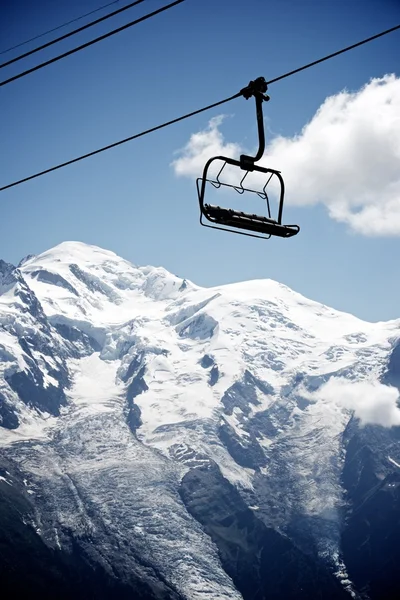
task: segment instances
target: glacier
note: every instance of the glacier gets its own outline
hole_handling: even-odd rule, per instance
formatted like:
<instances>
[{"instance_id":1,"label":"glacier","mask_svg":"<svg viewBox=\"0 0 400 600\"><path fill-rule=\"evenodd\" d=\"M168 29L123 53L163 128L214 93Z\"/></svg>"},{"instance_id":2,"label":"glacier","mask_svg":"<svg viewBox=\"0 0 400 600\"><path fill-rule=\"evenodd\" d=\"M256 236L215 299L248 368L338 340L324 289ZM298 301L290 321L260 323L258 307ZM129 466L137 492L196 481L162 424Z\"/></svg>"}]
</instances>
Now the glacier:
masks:
<instances>
[{"instance_id":1,"label":"glacier","mask_svg":"<svg viewBox=\"0 0 400 600\"><path fill-rule=\"evenodd\" d=\"M20 505L21 532L29 530L53 556L73 556L80 568L89 564L86 586L96 568L107 583L98 588L96 598L126 598L134 590L137 598L215 599L254 598L395 598L400 589L396 582L390 524L400 517L400 427L360 423L357 412L338 397L322 393L327 382L345 381L348 386L400 387L400 319L372 324L308 299L276 281L262 279L204 289L159 267L138 267L106 250L78 242L65 242L39 255L26 257L16 268L0 260L0 494L8 510ZM10 562L5 555L3 569L12 583ZM378 511L387 510L392 521L386 523Z\"/></svg>"}]
</instances>

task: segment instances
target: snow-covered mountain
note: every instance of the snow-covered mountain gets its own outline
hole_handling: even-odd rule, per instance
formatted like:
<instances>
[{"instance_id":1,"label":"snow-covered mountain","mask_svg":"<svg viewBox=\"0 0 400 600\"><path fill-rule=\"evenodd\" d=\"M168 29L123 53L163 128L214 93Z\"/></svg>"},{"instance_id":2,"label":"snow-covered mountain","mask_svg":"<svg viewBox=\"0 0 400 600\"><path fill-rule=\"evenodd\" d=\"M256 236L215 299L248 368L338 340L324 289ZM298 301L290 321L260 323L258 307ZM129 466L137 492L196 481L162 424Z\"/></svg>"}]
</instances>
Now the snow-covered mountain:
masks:
<instances>
[{"instance_id":1,"label":"snow-covered mountain","mask_svg":"<svg viewBox=\"0 0 400 600\"><path fill-rule=\"evenodd\" d=\"M137 267L104 249L68 241L38 256L26 257L17 268L0 260L0 581L15 593L33 589L43 597L178 599L362 598L374 600L400 597L396 565L400 557L400 411L396 405L400 383L400 320L370 324L310 300L276 282L266 279L203 289L160 268Z\"/></svg>"}]
</instances>

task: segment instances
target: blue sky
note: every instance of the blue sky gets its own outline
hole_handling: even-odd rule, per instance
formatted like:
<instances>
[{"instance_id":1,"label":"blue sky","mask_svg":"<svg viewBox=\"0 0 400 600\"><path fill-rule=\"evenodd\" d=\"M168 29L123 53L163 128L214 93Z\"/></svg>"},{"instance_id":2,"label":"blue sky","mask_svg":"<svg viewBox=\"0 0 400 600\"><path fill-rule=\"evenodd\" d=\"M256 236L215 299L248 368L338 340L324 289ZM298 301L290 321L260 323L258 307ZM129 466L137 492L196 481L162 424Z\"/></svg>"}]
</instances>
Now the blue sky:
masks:
<instances>
[{"instance_id":1,"label":"blue sky","mask_svg":"<svg viewBox=\"0 0 400 600\"><path fill-rule=\"evenodd\" d=\"M227 115L217 130L225 142L252 149L257 142L253 101L239 100L0 194L0 257L15 264L28 253L37 254L65 240L78 240L108 248L136 264L161 265L178 275L205 286L257 278L274 278L311 298L371 321L400 317L398 263L400 244L398 231L369 236L330 216L326 206L313 197L311 205L296 205L295 183L287 189L289 201L284 214L284 221L301 225L301 234L289 240L275 239L266 242L202 228L199 224L195 177L178 177L172 165L195 132L206 130L210 119L222 114ZM59 62L1 88L0 97L0 185L5 184L232 95L257 76L269 79L400 22L400 4L393 0L189 0L183 4ZM400 31L269 87L271 101L264 106L268 134L289 139L299 134L327 98L345 90L355 94L372 79L391 73L399 76ZM97 0L37 0L0 0L0 51L103 4ZM116 18L37 55L1 70L1 80L167 3L149 0ZM386 186L381 156L386 156L385 139L377 150L377 193ZM335 169L339 163L332 162L332 171L318 178L336 190ZM314 170L301 156L306 179L322 172L317 158ZM362 152L357 152L354 177L363 175ZM283 178L291 180L290 165L281 151ZM1 56L3 60L34 46L37 42ZM348 185L337 173L343 189ZM366 160L365 171L372 169Z\"/></svg>"}]
</instances>

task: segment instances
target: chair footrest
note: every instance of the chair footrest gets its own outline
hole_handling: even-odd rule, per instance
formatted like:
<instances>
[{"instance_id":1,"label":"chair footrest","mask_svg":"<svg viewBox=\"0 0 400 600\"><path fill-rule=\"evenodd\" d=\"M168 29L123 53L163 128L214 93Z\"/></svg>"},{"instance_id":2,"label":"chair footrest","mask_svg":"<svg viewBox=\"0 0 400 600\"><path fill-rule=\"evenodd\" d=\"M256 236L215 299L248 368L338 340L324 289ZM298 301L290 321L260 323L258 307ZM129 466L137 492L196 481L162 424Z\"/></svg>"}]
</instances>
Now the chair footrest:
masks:
<instances>
[{"instance_id":1,"label":"chair footrest","mask_svg":"<svg viewBox=\"0 0 400 600\"><path fill-rule=\"evenodd\" d=\"M299 230L298 225L281 225L276 221L263 216L236 211L232 209L228 209L217 206L205 204L204 209L205 216L210 220L221 225L229 226L274 236L285 237L290 237L297 234Z\"/></svg>"}]
</instances>

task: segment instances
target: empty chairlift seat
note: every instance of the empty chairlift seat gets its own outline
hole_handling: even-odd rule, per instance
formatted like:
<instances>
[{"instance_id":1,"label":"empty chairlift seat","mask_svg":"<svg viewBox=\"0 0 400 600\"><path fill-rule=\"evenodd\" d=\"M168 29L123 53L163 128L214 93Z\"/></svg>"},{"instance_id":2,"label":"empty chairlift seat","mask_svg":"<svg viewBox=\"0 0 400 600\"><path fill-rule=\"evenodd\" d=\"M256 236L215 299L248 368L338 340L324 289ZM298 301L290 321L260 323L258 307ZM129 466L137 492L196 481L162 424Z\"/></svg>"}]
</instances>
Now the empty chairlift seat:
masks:
<instances>
[{"instance_id":1,"label":"empty chairlift seat","mask_svg":"<svg viewBox=\"0 0 400 600\"><path fill-rule=\"evenodd\" d=\"M265 94L267 86L264 78L258 78L240 92L246 99L255 96L259 139L259 149L255 157L243 155L237 160L222 156L213 157L208 160L204 168L202 177L196 180L200 210L200 223L204 226L246 235L268 239L272 236L287 238L296 235L300 229L298 225L288 225L282 224L282 219L285 188L283 179L279 171L254 164L263 157L265 142L262 107L262 102L270 99ZM256 194L265 201L265 215L251 214L253 213L213 205L204 202L208 183L215 188L231 188L239 194ZM244 174L239 184L235 185L223 180L224 170L227 165L240 169ZM278 185L278 211L276 220L272 218L268 191L271 181ZM253 172L261 174L265 183L261 189L253 189L246 186L246 179L249 173ZM216 178L210 178L209 169L221 165Z\"/></svg>"}]
</instances>

